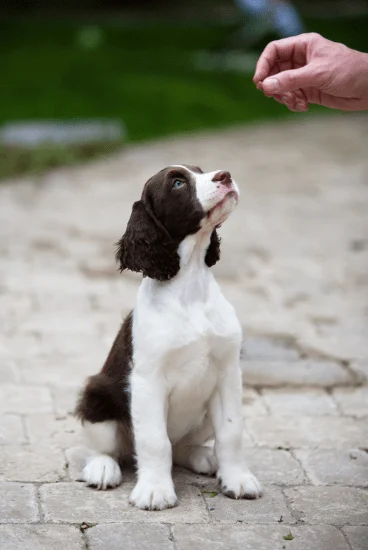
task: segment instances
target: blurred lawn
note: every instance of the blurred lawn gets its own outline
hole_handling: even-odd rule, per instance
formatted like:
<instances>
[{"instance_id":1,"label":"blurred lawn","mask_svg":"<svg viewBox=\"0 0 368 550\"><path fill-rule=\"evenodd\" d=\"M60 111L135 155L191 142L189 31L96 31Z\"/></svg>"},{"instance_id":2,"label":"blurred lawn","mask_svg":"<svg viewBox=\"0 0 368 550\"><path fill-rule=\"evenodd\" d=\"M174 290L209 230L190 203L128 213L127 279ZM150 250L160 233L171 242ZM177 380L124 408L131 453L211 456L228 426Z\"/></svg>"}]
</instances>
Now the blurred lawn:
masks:
<instances>
[{"instance_id":1,"label":"blurred lawn","mask_svg":"<svg viewBox=\"0 0 368 550\"><path fill-rule=\"evenodd\" d=\"M97 31L87 29L83 24L28 21L0 23L0 59L1 71L0 94L0 124L9 121L33 119L110 118L122 120L126 126L129 142L192 130L224 127L236 123L262 120L290 115L286 109L256 91L251 79L252 75L199 70L193 63L194 52L202 50L217 50L225 45L226 39L237 26L227 24L216 25L139 22L123 26L101 25ZM41 151L32 157L25 151L0 149L0 177L31 170L36 171L63 162L74 162L95 154L95 149ZM361 50L368 51L368 35L363 18L341 20L306 20L307 28ZM267 37L262 44L256 45L259 52L271 37Z\"/></svg>"}]
</instances>

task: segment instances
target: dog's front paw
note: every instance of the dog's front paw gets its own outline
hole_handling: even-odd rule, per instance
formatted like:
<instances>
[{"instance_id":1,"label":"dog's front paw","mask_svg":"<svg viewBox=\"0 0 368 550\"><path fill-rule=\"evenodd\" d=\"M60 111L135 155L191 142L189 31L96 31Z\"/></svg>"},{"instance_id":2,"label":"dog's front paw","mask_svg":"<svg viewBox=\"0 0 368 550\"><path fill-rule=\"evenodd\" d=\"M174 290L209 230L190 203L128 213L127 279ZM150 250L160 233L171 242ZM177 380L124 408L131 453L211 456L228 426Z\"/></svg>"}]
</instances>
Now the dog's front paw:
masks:
<instances>
[{"instance_id":1,"label":"dog's front paw","mask_svg":"<svg viewBox=\"0 0 368 550\"><path fill-rule=\"evenodd\" d=\"M81 481L85 481L88 486L96 487L98 489L106 490L104 489L115 487L121 484L122 480L122 476L120 468L117 462L111 457L107 455L98 455L91 459L84 468L79 480Z\"/></svg>"},{"instance_id":2,"label":"dog's front paw","mask_svg":"<svg viewBox=\"0 0 368 550\"><path fill-rule=\"evenodd\" d=\"M167 482L158 482L154 484L146 481L138 481L130 496L129 503L143 510L162 510L173 507L177 504L177 499L172 480L168 480Z\"/></svg>"},{"instance_id":3,"label":"dog's front paw","mask_svg":"<svg viewBox=\"0 0 368 550\"><path fill-rule=\"evenodd\" d=\"M262 494L262 489L260 484L256 477L248 470L237 471L233 471L221 474L221 486L223 494L228 497L234 499L258 499Z\"/></svg>"}]
</instances>

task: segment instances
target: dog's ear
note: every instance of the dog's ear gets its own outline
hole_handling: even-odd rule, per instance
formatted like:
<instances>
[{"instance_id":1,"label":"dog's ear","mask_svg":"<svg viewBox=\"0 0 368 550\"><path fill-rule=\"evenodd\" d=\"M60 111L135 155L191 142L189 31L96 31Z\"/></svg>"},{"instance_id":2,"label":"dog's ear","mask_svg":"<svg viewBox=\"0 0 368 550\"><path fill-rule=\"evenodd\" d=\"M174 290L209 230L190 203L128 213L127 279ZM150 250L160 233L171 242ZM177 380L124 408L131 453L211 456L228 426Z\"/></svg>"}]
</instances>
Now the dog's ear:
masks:
<instances>
[{"instance_id":1,"label":"dog's ear","mask_svg":"<svg viewBox=\"0 0 368 550\"><path fill-rule=\"evenodd\" d=\"M169 280L175 276L179 270L180 266L180 261L176 245L169 235L161 225L155 218L153 214L149 212L142 201L139 201L134 203L131 215L124 235L117 244L116 260L119 264L120 272L126 269L137 272L141 272L144 276L161 281Z\"/></svg>"},{"instance_id":2,"label":"dog's ear","mask_svg":"<svg viewBox=\"0 0 368 550\"><path fill-rule=\"evenodd\" d=\"M214 265L219 261L220 257L220 238L217 233L216 229L212 232L209 246L207 250L205 258L205 262L208 267L212 267Z\"/></svg>"}]
</instances>

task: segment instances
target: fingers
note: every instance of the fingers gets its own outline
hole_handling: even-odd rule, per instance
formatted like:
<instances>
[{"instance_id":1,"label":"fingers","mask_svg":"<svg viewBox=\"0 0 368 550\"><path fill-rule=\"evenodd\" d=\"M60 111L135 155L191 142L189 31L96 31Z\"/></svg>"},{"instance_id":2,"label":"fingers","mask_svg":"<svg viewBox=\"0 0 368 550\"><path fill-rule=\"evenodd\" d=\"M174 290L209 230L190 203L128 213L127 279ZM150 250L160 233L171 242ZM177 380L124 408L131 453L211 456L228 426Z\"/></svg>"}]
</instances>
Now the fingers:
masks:
<instances>
[{"instance_id":1,"label":"fingers","mask_svg":"<svg viewBox=\"0 0 368 550\"><path fill-rule=\"evenodd\" d=\"M271 97L281 104L283 104L289 108L289 110L297 112L303 112L308 110L308 99L304 92L300 89L294 91L281 94L264 94L268 96L266 97ZM257 90L264 91L262 82L257 83Z\"/></svg>"},{"instance_id":2,"label":"fingers","mask_svg":"<svg viewBox=\"0 0 368 550\"><path fill-rule=\"evenodd\" d=\"M358 70L352 69L352 50L348 50L345 46L328 41L316 33L310 33L271 42L265 49L258 60L253 80L259 90L268 96L285 105L292 111L306 111L309 103L315 103L332 108L351 111L368 110L368 100L366 92L361 95L353 85L356 80L356 74L362 72L362 65L360 60ZM368 55L357 52L353 54L363 55L368 59ZM330 78L336 73L340 78ZM349 97L335 97L344 95Z\"/></svg>"},{"instance_id":3,"label":"fingers","mask_svg":"<svg viewBox=\"0 0 368 550\"><path fill-rule=\"evenodd\" d=\"M321 73L315 70L313 65L308 65L303 67L295 69L284 71L265 79L262 83L262 90L267 95L283 94L294 91L298 89L313 86L318 86L318 81Z\"/></svg>"},{"instance_id":4,"label":"fingers","mask_svg":"<svg viewBox=\"0 0 368 550\"><path fill-rule=\"evenodd\" d=\"M287 93L282 95L276 95L272 96L276 101L286 106L290 111L297 112L306 112L308 109L308 103L307 99L304 94L300 89L296 91Z\"/></svg>"},{"instance_id":5,"label":"fingers","mask_svg":"<svg viewBox=\"0 0 368 550\"><path fill-rule=\"evenodd\" d=\"M256 69L253 80L255 84L270 76L270 71L277 63L292 60L297 64L302 65L306 63L306 51L308 43L311 38L311 34L303 34L298 36L290 37L272 42L267 45L257 62Z\"/></svg>"},{"instance_id":6,"label":"fingers","mask_svg":"<svg viewBox=\"0 0 368 550\"><path fill-rule=\"evenodd\" d=\"M280 95L278 94L271 96L274 99L279 103L285 105L290 111L297 112L306 112L308 109L308 104L312 103L335 109L346 111L359 111L368 110L368 98L361 99L359 98L345 98L337 97L321 92L317 89L308 89L308 98L302 90L298 90Z\"/></svg>"}]
</instances>

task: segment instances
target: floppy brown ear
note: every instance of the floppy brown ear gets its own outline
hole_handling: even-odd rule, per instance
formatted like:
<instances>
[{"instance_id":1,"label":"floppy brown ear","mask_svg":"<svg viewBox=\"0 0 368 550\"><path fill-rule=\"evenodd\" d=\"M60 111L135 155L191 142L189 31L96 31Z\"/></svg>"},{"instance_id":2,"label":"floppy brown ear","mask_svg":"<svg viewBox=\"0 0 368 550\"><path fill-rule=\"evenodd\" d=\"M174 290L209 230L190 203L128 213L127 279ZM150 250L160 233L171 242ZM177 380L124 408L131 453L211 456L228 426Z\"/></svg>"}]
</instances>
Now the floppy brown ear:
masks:
<instances>
[{"instance_id":1,"label":"floppy brown ear","mask_svg":"<svg viewBox=\"0 0 368 550\"><path fill-rule=\"evenodd\" d=\"M141 272L145 276L162 281L171 279L176 275L180 267L180 260L177 251L177 246L168 234L151 213L147 211L146 207L142 201L139 201L134 203L131 215L124 235L117 244L116 260L119 264L120 272L126 269L137 272Z\"/></svg>"},{"instance_id":2,"label":"floppy brown ear","mask_svg":"<svg viewBox=\"0 0 368 550\"><path fill-rule=\"evenodd\" d=\"M217 233L216 229L212 232L209 246L207 250L205 258L205 262L208 267L212 267L214 265L219 261L220 257L220 242L221 240Z\"/></svg>"}]
</instances>

